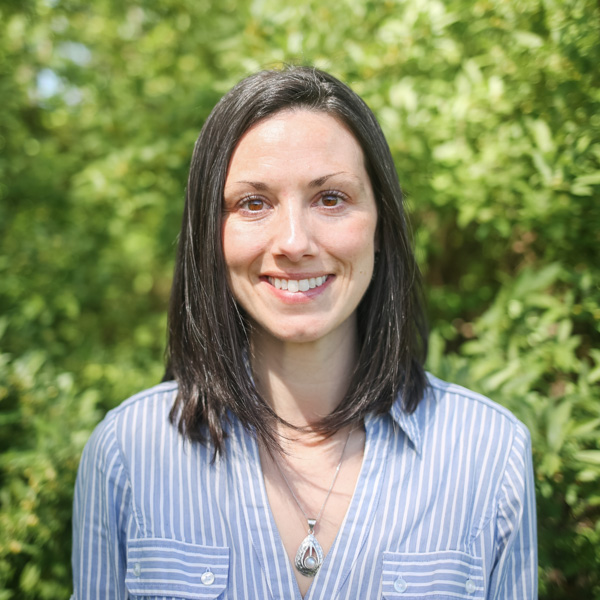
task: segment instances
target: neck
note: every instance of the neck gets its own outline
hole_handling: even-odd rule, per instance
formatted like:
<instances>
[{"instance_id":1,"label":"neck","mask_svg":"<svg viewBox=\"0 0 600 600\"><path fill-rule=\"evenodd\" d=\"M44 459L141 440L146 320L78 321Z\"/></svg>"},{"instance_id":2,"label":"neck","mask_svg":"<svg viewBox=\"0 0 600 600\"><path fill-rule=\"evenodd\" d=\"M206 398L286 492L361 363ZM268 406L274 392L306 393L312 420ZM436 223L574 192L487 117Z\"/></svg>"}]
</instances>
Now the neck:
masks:
<instances>
[{"instance_id":1,"label":"neck","mask_svg":"<svg viewBox=\"0 0 600 600\"><path fill-rule=\"evenodd\" d=\"M256 383L259 391L280 417L296 427L308 427L324 418L338 406L346 394L358 354L357 330L354 324L350 327L342 327L324 338L313 342L301 343L286 342L273 337L263 330L254 331L251 340L251 362ZM306 444L318 443L317 436L310 433L300 436ZM294 437L298 440L297 432Z\"/></svg>"}]
</instances>

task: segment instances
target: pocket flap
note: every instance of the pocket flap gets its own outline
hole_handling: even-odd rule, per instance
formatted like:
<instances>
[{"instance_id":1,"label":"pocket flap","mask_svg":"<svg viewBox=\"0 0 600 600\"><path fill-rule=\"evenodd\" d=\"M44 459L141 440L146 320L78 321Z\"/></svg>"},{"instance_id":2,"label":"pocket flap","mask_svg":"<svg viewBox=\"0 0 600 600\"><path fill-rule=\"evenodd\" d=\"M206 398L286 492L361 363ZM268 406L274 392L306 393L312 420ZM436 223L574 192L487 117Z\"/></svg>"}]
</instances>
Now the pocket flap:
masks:
<instances>
[{"instance_id":1,"label":"pocket flap","mask_svg":"<svg viewBox=\"0 0 600 600\"><path fill-rule=\"evenodd\" d=\"M130 594L136 596L166 596L185 599L215 599L226 589L229 567L229 547L202 546L169 539L155 538L129 540L127 550L127 570L125 583Z\"/></svg>"},{"instance_id":2,"label":"pocket flap","mask_svg":"<svg viewBox=\"0 0 600 600\"><path fill-rule=\"evenodd\" d=\"M382 589L384 598L410 600L427 598L463 600L483 600L485 592L485 586L482 560L460 551L442 551L431 553L407 553L387 552L383 553Z\"/></svg>"}]
</instances>

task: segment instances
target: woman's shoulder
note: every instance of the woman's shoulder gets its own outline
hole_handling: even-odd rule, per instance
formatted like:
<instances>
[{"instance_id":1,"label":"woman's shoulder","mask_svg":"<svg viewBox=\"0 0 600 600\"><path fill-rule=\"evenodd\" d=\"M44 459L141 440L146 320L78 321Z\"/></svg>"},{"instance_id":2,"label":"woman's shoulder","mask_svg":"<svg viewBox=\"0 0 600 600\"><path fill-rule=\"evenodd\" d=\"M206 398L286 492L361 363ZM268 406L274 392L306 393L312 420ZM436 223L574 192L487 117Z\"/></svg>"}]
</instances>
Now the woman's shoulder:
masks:
<instances>
[{"instance_id":1,"label":"woman's shoulder","mask_svg":"<svg viewBox=\"0 0 600 600\"><path fill-rule=\"evenodd\" d=\"M177 382L173 381L168 381L159 384L135 394L124 401L119 405L108 412L99 426L105 423L122 423L130 420L134 424L140 424L144 421L150 419L155 422L164 422L164 416L168 416L176 396L178 388Z\"/></svg>"},{"instance_id":2,"label":"woman's shoulder","mask_svg":"<svg viewBox=\"0 0 600 600\"><path fill-rule=\"evenodd\" d=\"M480 393L471 390L457 384L444 381L427 372L429 388L421 408L430 418L450 424L458 425L458 430L464 430L468 427L477 430L497 431L500 436L508 440L521 439L524 443L529 444L530 435L526 426L507 408Z\"/></svg>"},{"instance_id":3,"label":"woman's shoulder","mask_svg":"<svg viewBox=\"0 0 600 600\"><path fill-rule=\"evenodd\" d=\"M165 404L173 401L177 393L178 385L176 381L166 381L158 384L152 387L137 393L125 400L119 405L108 412L106 416L109 417L117 416L121 413L126 412L131 409L135 409L136 405L145 404Z\"/></svg>"},{"instance_id":4,"label":"woman's shoulder","mask_svg":"<svg viewBox=\"0 0 600 600\"><path fill-rule=\"evenodd\" d=\"M462 403L466 406L479 407L486 413L493 414L506 419L516 425L521 423L513 413L505 407L482 394L455 383L447 382L427 372L427 376L429 387L436 400L441 401L449 401Z\"/></svg>"},{"instance_id":5,"label":"woman's shoulder","mask_svg":"<svg viewBox=\"0 0 600 600\"><path fill-rule=\"evenodd\" d=\"M169 414L176 396L178 387L176 381L162 383L135 394L107 413L94 430L86 446L87 452L92 452L99 455L116 453L120 454L134 452L153 440L159 439L169 432L174 427L169 420Z\"/></svg>"}]
</instances>

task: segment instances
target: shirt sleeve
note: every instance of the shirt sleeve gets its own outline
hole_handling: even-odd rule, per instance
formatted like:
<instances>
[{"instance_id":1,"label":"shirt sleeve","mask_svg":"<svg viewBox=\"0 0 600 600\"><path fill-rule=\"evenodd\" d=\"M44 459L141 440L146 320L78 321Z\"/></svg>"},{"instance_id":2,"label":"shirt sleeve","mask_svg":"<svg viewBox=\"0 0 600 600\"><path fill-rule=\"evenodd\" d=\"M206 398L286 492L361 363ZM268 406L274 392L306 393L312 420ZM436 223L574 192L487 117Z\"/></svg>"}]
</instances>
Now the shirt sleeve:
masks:
<instances>
[{"instance_id":1,"label":"shirt sleeve","mask_svg":"<svg viewBox=\"0 0 600 600\"><path fill-rule=\"evenodd\" d=\"M488 600L537 600L537 541L535 495L530 436L526 428L519 423L507 463L498 498L495 538L495 562L491 575L488 596Z\"/></svg>"},{"instance_id":2,"label":"shirt sleeve","mask_svg":"<svg viewBox=\"0 0 600 600\"><path fill-rule=\"evenodd\" d=\"M107 419L99 425L85 447L79 467L75 489L73 513L73 542L72 559L74 592L71 600L124 600L127 596L125 581L126 565L124 535L131 504L130 484L117 442L114 429L114 419Z\"/></svg>"}]
</instances>

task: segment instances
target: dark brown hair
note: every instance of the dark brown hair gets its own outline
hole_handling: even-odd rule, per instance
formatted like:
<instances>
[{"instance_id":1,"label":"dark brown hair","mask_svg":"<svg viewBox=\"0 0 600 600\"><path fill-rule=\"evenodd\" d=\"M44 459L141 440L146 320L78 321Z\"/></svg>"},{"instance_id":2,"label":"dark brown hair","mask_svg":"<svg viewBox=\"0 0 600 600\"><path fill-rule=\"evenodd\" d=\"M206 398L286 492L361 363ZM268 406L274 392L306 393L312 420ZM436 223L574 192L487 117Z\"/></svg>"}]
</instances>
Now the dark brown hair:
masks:
<instances>
[{"instance_id":1,"label":"dark brown hair","mask_svg":"<svg viewBox=\"0 0 600 600\"><path fill-rule=\"evenodd\" d=\"M191 163L168 318L167 366L164 380L176 379L180 387L170 416L187 438L213 444L215 453L222 452L227 422L234 416L271 449L279 447L275 426L279 419L254 386L248 363L248 325L228 286L221 236L223 192L230 158L241 137L254 124L280 111L301 108L328 113L339 120L351 131L362 148L377 205L379 250L371 283L358 308L359 358L345 397L338 407L315 427L324 433L332 433L349 424L359 422L368 412L386 413L400 393L404 410L412 413L422 398L427 382L423 366L427 351L427 328L422 297L420 273L412 250L403 204L403 198L391 153L375 116L360 97L333 76L314 68L293 66L280 70L259 72L243 80L224 96L209 115L196 142Z\"/></svg>"}]
</instances>

